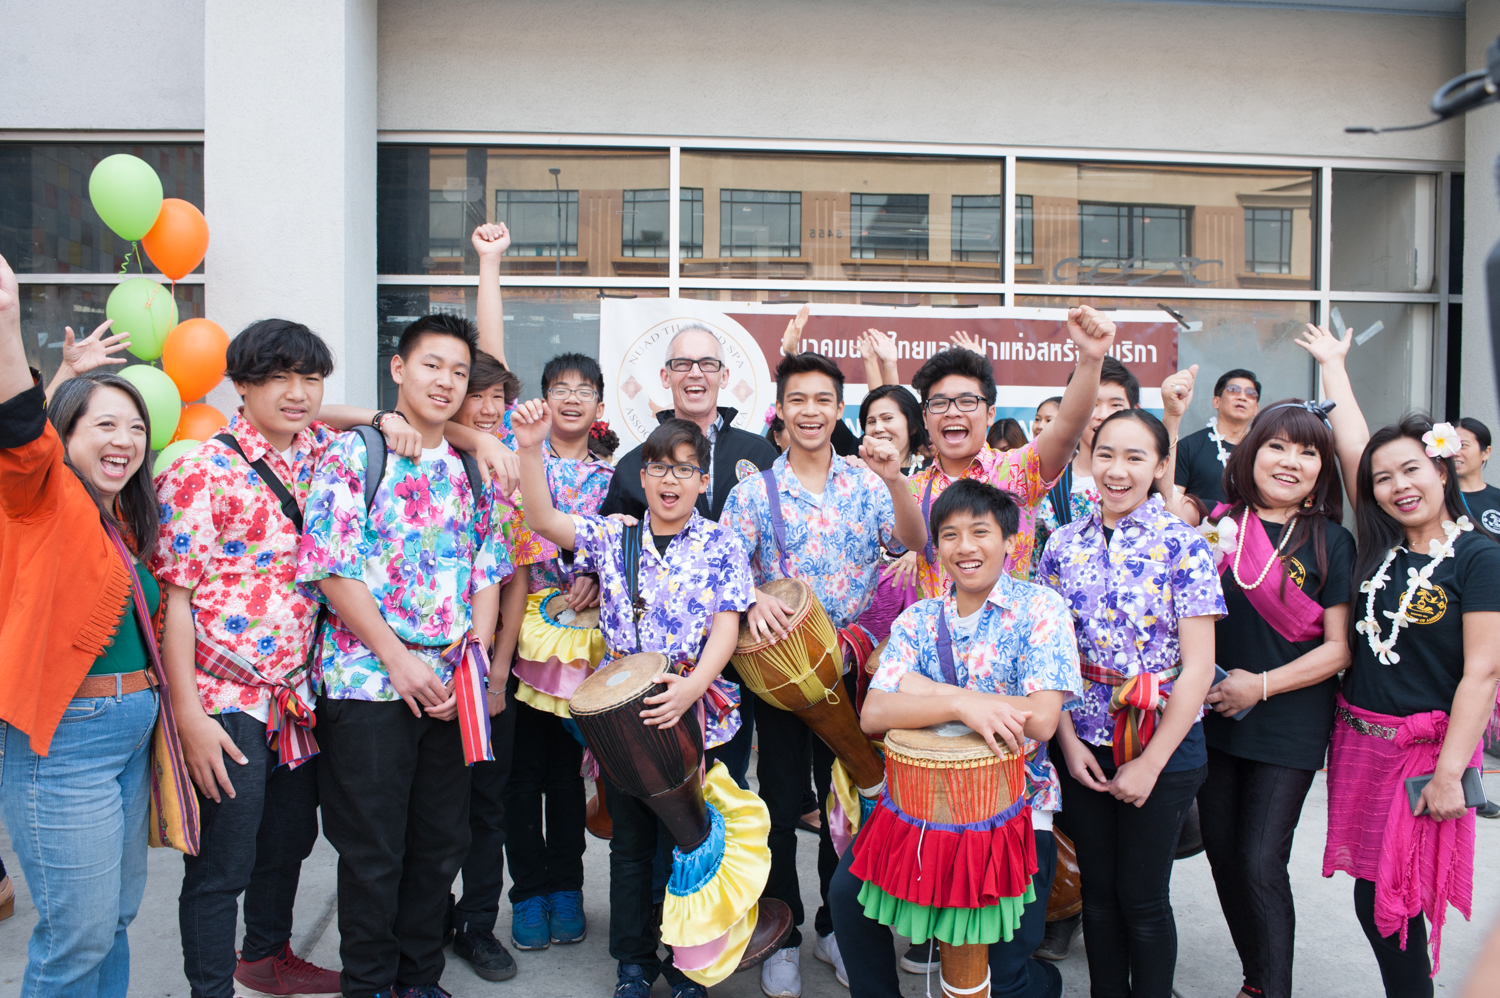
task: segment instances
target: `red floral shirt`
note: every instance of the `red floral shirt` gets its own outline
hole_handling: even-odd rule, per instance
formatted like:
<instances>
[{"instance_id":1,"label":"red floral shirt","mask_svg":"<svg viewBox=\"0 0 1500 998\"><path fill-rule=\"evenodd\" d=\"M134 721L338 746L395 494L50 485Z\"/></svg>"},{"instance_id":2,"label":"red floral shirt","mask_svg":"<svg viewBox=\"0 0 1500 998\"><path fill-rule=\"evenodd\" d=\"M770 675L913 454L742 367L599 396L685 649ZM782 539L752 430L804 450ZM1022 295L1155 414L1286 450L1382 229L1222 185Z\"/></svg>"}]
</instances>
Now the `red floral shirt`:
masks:
<instances>
[{"instance_id":1,"label":"red floral shirt","mask_svg":"<svg viewBox=\"0 0 1500 998\"><path fill-rule=\"evenodd\" d=\"M150 567L160 580L191 590L195 631L253 663L273 683L304 663L312 637L319 604L298 592L295 586L299 535L272 492L245 460L224 444L212 438L179 459L156 477L162 527ZM317 463L338 432L318 421L299 433L292 443L290 465L244 417L242 409L227 428L240 444L251 464L263 457L304 509ZM269 690L211 676L197 671L198 690L205 710L211 714L232 710L255 711L269 700Z\"/></svg>"}]
</instances>

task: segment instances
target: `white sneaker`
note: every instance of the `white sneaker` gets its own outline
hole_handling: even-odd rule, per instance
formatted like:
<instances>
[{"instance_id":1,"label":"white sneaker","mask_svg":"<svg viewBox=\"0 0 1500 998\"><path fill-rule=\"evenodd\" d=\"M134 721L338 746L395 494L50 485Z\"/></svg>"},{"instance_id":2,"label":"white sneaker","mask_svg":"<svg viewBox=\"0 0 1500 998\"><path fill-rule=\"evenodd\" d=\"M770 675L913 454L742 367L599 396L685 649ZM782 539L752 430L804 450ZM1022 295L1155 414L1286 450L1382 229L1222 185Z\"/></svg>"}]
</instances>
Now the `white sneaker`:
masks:
<instances>
[{"instance_id":1,"label":"white sneaker","mask_svg":"<svg viewBox=\"0 0 1500 998\"><path fill-rule=\"evenodd\" d=\"M832 966L837 980L845 988L849 987L848 979L835 934L831 933L825 936L817 936L814 952L816 958Z\"/></svg>"},{"instance_id":2,"label":"white sneaker","mask_svg":"<svg viewBox=\"0 0 1500 998\"><path fill-rule=\"evenodd\" d=\"M776 951L762 963L761 976L761 987L764 994L773 998L800 998L802 991L798 947L788 947Z\"/></svg>"}]
</instances>

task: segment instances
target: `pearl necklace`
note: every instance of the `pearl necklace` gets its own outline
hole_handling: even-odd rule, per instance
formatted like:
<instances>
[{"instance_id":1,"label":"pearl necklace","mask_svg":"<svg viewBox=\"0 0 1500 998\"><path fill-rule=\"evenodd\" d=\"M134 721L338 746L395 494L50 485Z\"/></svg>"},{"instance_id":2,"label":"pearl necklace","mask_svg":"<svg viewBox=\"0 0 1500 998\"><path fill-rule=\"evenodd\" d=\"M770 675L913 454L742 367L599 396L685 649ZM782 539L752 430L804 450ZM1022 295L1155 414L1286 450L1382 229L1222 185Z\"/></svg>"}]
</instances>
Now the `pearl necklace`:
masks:
<instances>
[{"instance_id":1,"label":"pearl necklace","mask_svg":"<svg viewBox=\"0 0 1500 998\"><path fill-rule=\"evenodd\" d=\"M1245 545L1241 542L1236 549L1231 568L1235 580L1243 591L1250 591L1259 587L1265 580L1271 569L1279 560L1287 546L1297 521L1295 516L1288 521L1273 555L1266 563L1261 572L1253 584L1246 584L1240 575L1239 568L1240 558ZM1248 505L1239 525L1238 537L1246 537L1245 527L1251 511Z\"/></svg>"},{"instance_id":2,"label":"pearl necklace","mask_svg":"<svg viewBox=\"0 0 1500 998\"><path fill-rule=\"evenodd\" d=\"M1408 550L1402 545L1397 545L1390 550L1372 578L1361 584L1360 591L1367 593L1365 618L1354 626L1356 630L1366 635L1371 649L1382 664L1394 664L1400 662L1400 656L1394 649L1400 629L1412 621L1407 612L1418 589L1432 589L1431 576L1439 564L1454 554L1457 536L1474 528L1467 516L1460 516L1456 522L1444 520L1443 527L1445 537L1443 541L1432 539L1429 543L1429 555L1432 559L1423 569L1408 568L1408 584L1395 612L1386 611L1385 615L1393 621L1389 638L1382 639L1375 609L1377 595L1390 578L1387 571L1399 553Z\"/></svg>"},{"instance_id":3,"label":"pearl necklace","mask_svg":"<svg viewBox=\"0 0 1500 998\"><path fill-rule=\"evenodd\" d=\"M1217 417L1211 417L1206 425L1209 430L1209 439L1214 442L1217 450L1217 458L1221 465L1227 468L1227 461L1229 457L1229 453L1224 446L1226 438L1219 434L1217 427Z\"/></svg>"}]
</instances>

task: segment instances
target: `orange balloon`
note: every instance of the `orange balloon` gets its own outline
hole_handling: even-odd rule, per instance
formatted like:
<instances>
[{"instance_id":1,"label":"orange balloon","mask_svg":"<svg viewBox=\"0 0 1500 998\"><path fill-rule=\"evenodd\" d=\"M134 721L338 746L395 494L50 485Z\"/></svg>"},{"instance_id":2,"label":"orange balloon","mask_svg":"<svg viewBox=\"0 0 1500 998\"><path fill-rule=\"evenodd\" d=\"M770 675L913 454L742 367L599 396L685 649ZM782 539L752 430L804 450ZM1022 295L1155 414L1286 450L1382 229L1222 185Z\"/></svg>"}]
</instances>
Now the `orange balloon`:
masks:
<instances>
[{"instance_id":1,"label":"orange balloon","mask_svg":"<svg viewBox=\"0 0 1500 998\"><path fill-rule=\"evenodd\" d=\"M174 281L179 280L194 270L205 257L209 242L209 230L203 214L189 202L174 198L167 198L162 201L160 212L153 226L141 239L142 245L150 259L164 275Z\"/></svg>"},{"instance_id":2,"label":"orange balloon","mask_svg":"<svg viewBox=\"0 0 1500 998\"><path fill-rule=\"evenodd\" d=\"M228 419L213 406L203 403L185 406L180 416L177 430L171 441L188 440L206 441L228 424Z\"/></svg>"},{"instance_id":3,"label":"orange balloon","mask_svg":"<svg viewBox=\"0 0 1500 998\"><path fill-rule=\"evenodd\" d=\"M221 326L205 318L191 318L180 323L168 333L162 351L163 369L176 385L181 399L186 402L203 397L220 383L224 375L229 337Z\"/></svg>"}]
</instances>

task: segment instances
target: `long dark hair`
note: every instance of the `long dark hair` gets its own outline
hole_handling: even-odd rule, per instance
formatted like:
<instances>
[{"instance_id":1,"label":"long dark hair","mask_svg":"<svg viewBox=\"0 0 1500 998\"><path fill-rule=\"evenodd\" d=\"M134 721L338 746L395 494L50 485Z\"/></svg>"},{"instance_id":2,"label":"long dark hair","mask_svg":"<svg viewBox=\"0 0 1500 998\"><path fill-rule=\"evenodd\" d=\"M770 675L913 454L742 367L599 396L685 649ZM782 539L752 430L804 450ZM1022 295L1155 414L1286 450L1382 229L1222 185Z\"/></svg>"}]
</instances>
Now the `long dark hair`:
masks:
<instances>
[{"instance_id":1,"label":"long dark hair","mask_svg":"<svg viewBox=\"0 0 1500 998\"><path fill-rule=\"evenodd\" d=\"M1105 427L1114 422L1131 420L1139 422L1148 429L1154 440L1158 462L1166 457L1171 448L1170 435L1160 420L1146 409L1130 408L1117 411L1105 419L1095 431L1091 448L1095 446ZM1148 489L1148 499L1150 494L1161 494L1154 478ZM1102 483L1096 482L1096 487L1102 489Z\"/></svg>"},{"instance_id":2,"label":"long dark hair","mask_svg":"<svg viewBox=\"0 0 1500 998\"><path fill-rule=\"evenodd\" d=\"M153 457L149 451L150 419L146 404L134 384L114 374L92 372L65 381L59 387L47 407L47 416L64 444L64 462L73 472L98 509L102 522L113 525L138 557L146 558L154 548L159 526L159 511L153 481ZM93 395L101 387L114 388L128 394L146 426L147 451L140 466L125 484L113 503L106 501L89 479L75 468L67 456L67 443L78 421L87 411Z\"/></svg>"},{"instance_id":3,"label":"long dark hair","mask_svg":"<svg viewBox=\"0 0 1500 998\"><path fill-rule=\"evenodd\" d=\"M908 389L900 385L882 385L869 392L862 400L859 413L859 427L862 438L866 432L866 421L870 408L876 401L889 398L895 402L907 422L908 438L907 450L911 456L916 456L921 448L927 444L927 434L920 404Z\"/></svg>"},{"instance_id":4,"label":"long dark hair","mask_svg":"<svg viewBox=\"0 0 1500 998\"><path fill-rule=\"evenodd\" d=\"M1343 517L1343 495L1331 428L1297 399L1287 399L1262 409L1228 459L1222 485L1226 503L1231 507L1224 515L1231 516L1249 506L1253 510L1267 505L1255 481L1254 466L1259 449L1274 439L1283 438L1295 445L1314 447L1320 455L1321 467L1309 496L1313 504L1296 508L1283 529L1290 530L1304 522L1312 542L1319 579L1319 593L1327 577L1327 525L1329 521L1341 522ZM1283 566L1291 555L1289 551L1282 556ZM1284 588L1288 576L1283 574L1282 583Z\"/></svg>"},{"instance_id":5,"label":"long dark hair","mask_svg":"<svg viewBox=\"0 0 1500 998\"><path fill-rule=\"evenodd\" d=\"M1362 583L1372 577L1391 549L1406 542L1405 528L1378 505L1374 495L1373 476L1373 454L1385 446L1402 438L1411 439L1426 450L1422 438L1433 426L1429 418L1421 414L1409 414L1396 424L1386 426L1373 433L1361 456L1356 475L1355 511L1357 551L1353 582L1355 594ZM1444 505L1448 518L1456 520L1467 513L1453 459L1448 457L1428 457L1446 476L1444 487ZM1475 533L1491 536L1480 523L1475 522Z\"/></svg>"}]
</instances>

